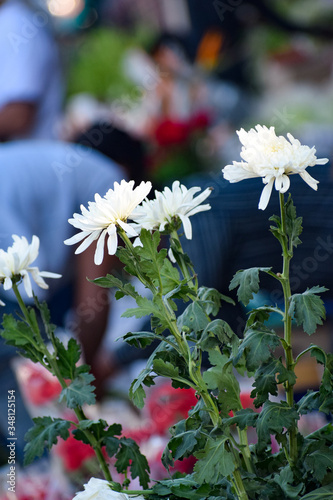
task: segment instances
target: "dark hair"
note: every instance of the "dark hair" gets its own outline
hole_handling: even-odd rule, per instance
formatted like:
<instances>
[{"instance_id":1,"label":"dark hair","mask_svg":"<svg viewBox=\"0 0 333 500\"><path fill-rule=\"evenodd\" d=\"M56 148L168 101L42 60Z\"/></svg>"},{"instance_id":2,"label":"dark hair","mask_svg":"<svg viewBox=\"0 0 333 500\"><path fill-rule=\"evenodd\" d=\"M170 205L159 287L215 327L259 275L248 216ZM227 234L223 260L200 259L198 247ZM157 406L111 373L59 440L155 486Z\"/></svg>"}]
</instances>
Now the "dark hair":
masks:
<instances>
[{"instance_id":1,"label":"dark hair","mask_svg":"<svg viewBox=\"0 0 333 500\"><path fill-rule=\"evenodd\" d=\"M75 142L97 150L117 163L125 167L128 172L130 177L137 183L144 179L145 173L145 148L143 142L124 131L115 127L109 123L104 122L100 122L93 125L82 134L76 138Z\"/></svg>"}]
</instances>

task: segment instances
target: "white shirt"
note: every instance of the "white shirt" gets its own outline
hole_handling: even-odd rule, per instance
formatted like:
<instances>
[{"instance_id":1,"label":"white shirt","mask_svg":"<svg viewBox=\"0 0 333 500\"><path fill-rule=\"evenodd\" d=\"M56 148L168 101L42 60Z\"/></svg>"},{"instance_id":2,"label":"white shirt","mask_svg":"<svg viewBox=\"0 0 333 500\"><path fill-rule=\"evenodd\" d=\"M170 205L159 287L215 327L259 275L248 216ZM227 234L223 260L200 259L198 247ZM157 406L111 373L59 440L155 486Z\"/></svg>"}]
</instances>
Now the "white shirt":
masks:
<instances>
[{"instance_id":1,"label":"white shirt","mask_svg":"<svg viewBox=\"0 0 333 500\"><path fill-rule=\"evenodd\" d=\"M28 101L37 103L37 113L35 123L32 130L29 134L29 138L55 138L57 134L57 126L59 122L62 105L63 90L60 66L56 44L51 35L49 28L50 19L44 11L40 10L32 11L21 0L8 0L0 6L0 109L7 104L14 101Z\"/></svg>"},{"instance_id":2,"label":"white shirt","mask_svg":"<svg viewBox=\"0 0 333 500\"><path fill-rule=\"evenodd\" d=\"M31 244L32 235L37 235L40 240L39 256L33 265L37 265L41 271L48 271L63 274L63 279L47 279L51 291L61 287L70 280L75 247L65 245L63 241L77 232L68 222L75 212L80 213L80 205L87 207L88 201L93 201L96 192L102 196L113 186L115 181L121 182L125 175L121 168L106 157L95 150L79 145L55 141L34 141L24 140L0 144L0 248L6 249L13 244L12 235L25 236ZM47 299L48 292L36 287L35 291L42 300ZM7 293L0 285L0 295L9 298Z\"/></svg>"}]
</instances>

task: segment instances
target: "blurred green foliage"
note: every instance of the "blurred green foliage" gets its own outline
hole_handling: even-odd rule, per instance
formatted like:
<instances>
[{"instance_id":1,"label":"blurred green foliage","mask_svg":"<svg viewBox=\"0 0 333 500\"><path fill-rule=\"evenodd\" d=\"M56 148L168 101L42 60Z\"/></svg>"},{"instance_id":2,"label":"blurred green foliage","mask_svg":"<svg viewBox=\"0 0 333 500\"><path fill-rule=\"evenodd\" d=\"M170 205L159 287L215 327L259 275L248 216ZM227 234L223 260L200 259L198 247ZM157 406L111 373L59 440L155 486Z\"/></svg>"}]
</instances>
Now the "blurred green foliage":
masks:
<instances>
[{"instance_id":1,"label":"blurred green foliage","mask_svg":"<svg viewBox=\"0 0 333 500\"><path fill-rule=\"evenodd\" d=\"M67 96L69 97L75 94L85 92L89 93L99 100L108 101L117 98L130 91L135 87L135 83L128 79L124 73L122 64L125 52L131 48L144 47L150 42L153 35L149 30L138 29L133 33L126 32L116 28L96 28L85 34L84 39L76 50L70 63L67 78Z\"/></svg>"}]
</instances>

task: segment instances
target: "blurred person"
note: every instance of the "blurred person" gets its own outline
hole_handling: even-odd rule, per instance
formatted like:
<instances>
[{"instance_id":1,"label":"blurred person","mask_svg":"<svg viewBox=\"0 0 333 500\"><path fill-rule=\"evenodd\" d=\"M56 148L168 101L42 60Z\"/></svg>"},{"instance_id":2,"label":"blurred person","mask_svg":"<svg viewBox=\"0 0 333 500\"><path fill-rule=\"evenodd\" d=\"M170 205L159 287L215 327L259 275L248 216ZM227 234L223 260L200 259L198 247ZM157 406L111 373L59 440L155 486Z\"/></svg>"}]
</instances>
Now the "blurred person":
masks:
<instances>
[{"instance_id":1,"label":"blurred person","mask_svg":"<svg viewBox=\"0 0 333 500\"><path fill-rule=\"evenodd\" d=\"M18 138L55 138L58 134L57 128L62 110L63 88L58 50L50 28L50 19L44 10L35 10L24 0L0 0L0 142Z\"/></svg>"},{"instance_id":2,"label":"blurred person","mask_svg":"<svg viewBox=\"0 0 333 500\"><path fill-rule=\"evenodd\" d=\"M131 179L138 183L146 179L146 150L145 143L128 132L116 126L111 122L103 121L97 121L80 134L73 139L74 143L95 149L106 156L124 167L129 174Z\"/></svg>"},{"instance_id":3,"label":"blurred person","mask_svg":"<svg viewBox=\"0 0 333 500\"><path fill-rule=\"evenodd\" d=\"M88 281L87 277L91 279L112 271L113 257L108 256L100 266L95 266L93 257L94 249L75 255L72 248L65 245L64 240L72 236L75 230L67 221L75 212L79 212L80 204L87 206L88 201L93 201L95 193L105 194L109 188L113 188L115 180L119 182L127 175L120 167L98 152L83 146L54 141L22 140L0 144L0 168L2 172L0 187L0 209L2 216L0 222L0 248L6 249L13 244L12 235L25 236L30 244L33 235L38 236L40 241L40 252L34 264L43 270L61 274L63 278L55 280L46 280L49 287L47 291L37 287L33 288L40 301L46 300L50 309L52 322L60 327L67 327L81 342L85 361L89 364L103 337L107 322L109 310L109 297L107 292ZM11 362L16 353L15 348L6 345L1 338L0 359L0 435L6 436L7 423L6 418L7 390L16 390L16 431L18 460L22 461L24 442L24 434L32 424L22 401L16 379L11 367ZM4 291L1 285L0 295L6 305L1 309L1 313L13 313L19 309L12 290ZM31 301L20 286L22 297L27 303Z\"/></svg>"},{"instance_id":4,"label":"blurred person","mask_svg":"<svg viewBox=\"0 0 333 500\"><path fill-rule=\"evenodd\" d=\"M261 178L248 179L233 184L223 178L222 173L207 173L180 179L187 188L198 186L202 191L210 186L214 189L208 199L211 210L198 213L191 218L192 230L192 239L181 238L183 248L192 261L200 286L217 289L221 293L234 299L236 306L222 301L220 316L223 320L227 321L238 336L242 338L248 310L238 302L236 290L229 291L229 285L237 270L255 267L272 267L273 273L282 272L282 260L280 244L270 231L271 222L268 217L280 214L278 192L273 192L266 210L258 210L258 203L263 186ZM298 217L302 217L304 229L300 236L302 243L295 248L290 270L292 293L303 293L306 289L316 285L328 287L328 291L322 294L328 321L333 320L333 178L332 167L325 165L318 165L311 169L311 173L319 182L317 193L310 188L298 174L290 176L291 185L289 191L291 193ZM110 343L104 350L97 355L100 378L117 375L124 365L129 371L129 364L140 359L146 359L157 344L151 344L147 349L137 349L124 343L118 343L114 349ZM283 307L283 290L271 276L260 272L260 291L249 306L258 307L264 304ZM139 323L124 327L123 332L134 331L150 331L148 322L144 325ZM318 157L331 157L331 151L327 144L325 149L318 151ZM327 348L333 347L326 330L321 338ZM135 307L128 299L123 308ZM178 314L182 311L186 304L179 304ZM279 326L274 317L272 326ZM120 328L117 336L121 335ZM299 339L299 346L303 340Z\"/></svg>"}]
</instances>

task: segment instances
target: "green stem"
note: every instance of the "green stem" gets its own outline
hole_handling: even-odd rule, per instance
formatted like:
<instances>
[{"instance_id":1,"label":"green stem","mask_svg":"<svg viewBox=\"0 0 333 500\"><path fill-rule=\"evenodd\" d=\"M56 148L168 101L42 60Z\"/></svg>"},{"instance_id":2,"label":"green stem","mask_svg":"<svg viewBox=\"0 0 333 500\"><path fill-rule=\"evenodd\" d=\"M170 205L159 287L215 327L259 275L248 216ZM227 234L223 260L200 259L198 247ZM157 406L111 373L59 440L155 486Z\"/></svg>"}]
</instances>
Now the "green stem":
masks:
<instances>
[{"instance_id":1,"label":"green stem","mask_svg":"<svg viewBox=\"0 0 333 500\"><path fill-rule=\"evenodd\" d=\"M129 496L132 496L133 494L133 497L139 495L149 495L154 494L154 491L152 490L120 490L119 493L124 493Z\"/></svg>"},{"instance_id":2,"label":"green stem","mask_svg":"<svg viewBox=\"0 0 333 500\"><path fill-rule=\"evenodd\" d=\"M238 435L242 453L245 465L248 472L253 473L254 469L253 464L251 458L251 454L248 441L247 430L246 428L241 430L237 425Z\"/></svg>"},{"instance_id":3,"label":"green stem","mask_svg":"<svg viewBox=\"0 0 333 500\"><path fill-rule=\"evenodd\" d=\"M38 338L39 342L38 347L31 338L31 343L38 351L42 353L48 364L43 364L48 371L57 378L63 389L67 388L67 384L62 376L57 363L55 356L50 353L45 344L39 329L32 321L27 308L21 296L16 283L13 283L13 289L19 305L26 321L32 329ZM85 429L83 432L94 450L106 480L112 481L112 477L106 462L99 443L91 432ZM76 407L74 411L79 422L87 419L81 407ZM53 344L55 351L56 353L56 346Z\"/></svg>"},{"instance_id":4,"label":"green stem","mask_svg":"<svg viewBox=\"0 0 333 500\"><path fill-rule=\"evenodd\" d=\"M173 230L170 235L170 243L173 240L177 242L179 249L174 256L179 267L185 279L191 288L197 290L198 286L198 282L196 278L194 272L190 273L188 266L184 258L184 254L177 230ZM194 279L194 284L193 282Z\"/></svg>"},{"instance_id":5,"label":"green stem","mask_svg":"<svg viewBox=\"0 0 333 500\"><path fill-rule=\"evenodd\" d=\"M288 248L288 242L286 230L286 216L284 200L284 195L280 193L281 226L284 237L282 241L283 259L283 271L280 280L282 285L284 297L284 306L285 310L284 315L284 341L283 345L285 352L286 367L288 371L294 371L295 362L294 361L292 347L292 318L289 312L289 306L291 297L290 278L290 261L292 257L292 248ZM295 425L289 432L289 454L291 462L291 465L295 465L298 456L297 441L297 427ZM290 407L294 407L294 392L293 385L287 381L285 382L286 398L287 402Z\"/></svg>"},{"instance_id":6,"label":"green stem","mask_svg":"<svg viewBox=\"0 0 333 500\"><path fill-rule=\"evenodd\" d=\"M162 301L165 314L165 318L170 332L176 340L179 353L185 360L187 364L189 373L189 377L193 383L196 390L203 400L209 413L212 422L215 427L221 425L221 419L217 405L210 394L204 381L201 372L201 368L193 363L190 349L187 340L182 335L178 328L175 318L170 312L164 301ZM239 500L249 500L238 467L238 457L233 446L228 443L228 446L234 457L235 469L233 473L235 487ZM193 289L197 289L197 281L193 285L193 276L190 275L185 259L182 258L182 251L177 232L173 232L171 237L178 241L181 251L176 252L178 257L177 262L187 282L191 284ZM141 282L149 288L154 295L159 293L153 283L149 283L136 266L137 275ZM125 233L122 229L117 229L126 246L131 252L134 257L135 255L133 245ZM249 453L249 449L247 439L242 435L242 444L247 447Z\"/></svg>"}]
</instances>

